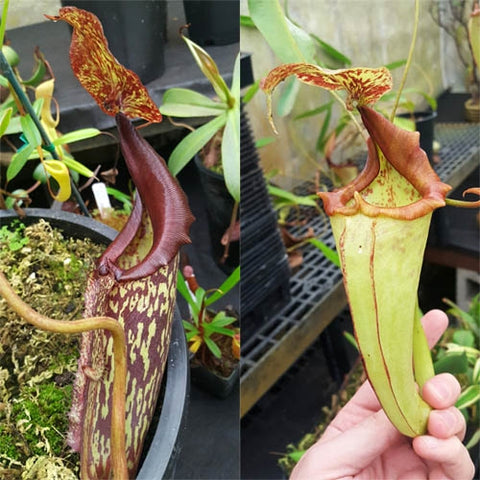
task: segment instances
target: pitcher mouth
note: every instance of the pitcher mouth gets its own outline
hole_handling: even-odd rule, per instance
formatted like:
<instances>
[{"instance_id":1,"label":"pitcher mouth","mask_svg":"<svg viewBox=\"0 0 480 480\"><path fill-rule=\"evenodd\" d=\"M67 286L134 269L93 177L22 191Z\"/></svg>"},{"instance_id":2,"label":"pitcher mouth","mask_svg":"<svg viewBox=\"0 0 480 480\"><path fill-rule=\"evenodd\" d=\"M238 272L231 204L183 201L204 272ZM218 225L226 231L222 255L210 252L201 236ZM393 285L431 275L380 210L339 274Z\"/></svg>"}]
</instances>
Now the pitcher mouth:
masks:
<instances>
[{"instance_id":1,"label":"pitcher mouth","mask_svg":"<svg viewBox=\"0 0 480 480\"><path fill-rule=\"evenodd\" d=\"M408 132L394 125L383 116L367 106L357 107L370 137L367 142L368 150L367 164L358 177L349 184L332 192L318 192L319 197L323 199L325 210L328 215L340 214L345 215L352 215L360 213L370 217L384 216L402 220L411 220L427 214L437 208L445 206L445 196L452 188L441 181L430 165L426 154L419 146L419 132ZM389 204L380 205L369 201L368 198L372 184L379 176L387 161L393 168L392 172L377 182L376 188L389 189L402 188L397 183L401 182L410 188L409 196L411 201L405 204L398 204L394 201Z\"/></svg>"}]
</instances>

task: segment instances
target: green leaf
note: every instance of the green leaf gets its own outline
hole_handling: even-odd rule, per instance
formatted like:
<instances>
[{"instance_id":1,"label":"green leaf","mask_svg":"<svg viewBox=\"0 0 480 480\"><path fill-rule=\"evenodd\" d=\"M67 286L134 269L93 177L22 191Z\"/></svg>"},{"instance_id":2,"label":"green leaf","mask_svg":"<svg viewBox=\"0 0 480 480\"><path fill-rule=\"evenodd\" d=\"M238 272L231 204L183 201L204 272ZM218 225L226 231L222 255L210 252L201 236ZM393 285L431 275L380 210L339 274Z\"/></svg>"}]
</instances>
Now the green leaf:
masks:
<instances>
[{"instance_id":1,"label":"green leaf","mask_svg":"<svg viewBox=\"0 0 480 480\"><path fill-rule=\"evenodd\" d=\"M172 175L176 176L184 167L203 147L225 124L227 117L226 113L223 114L213 119L195 130L182 139L182 141L176 146L169 159L168 165Z\"/></svg>"},{"instance_id":2,"label":"green leaf","mask_svg":"<svg viewBox=\"0 0 480 480\"><path fill-rule=\"evenodd\" d=\"M433 111L436 111L438 106L437 101L435 98L425 92L421 91L417 89L412 89L414 92L422 96L426 101L430 107Z\"/></svg>"},{"instance_id":3,"label":"green leaf","mask_svg":"<svg viewBox=\"0 0 480 480\"><path fill-rule=\"evenodd\" d=\"M465 373L468 368L468 360L465 352L454 352L452 353L448 353L443 357L435 362L434 365L435 373L437 374L447 372L453 374Z\"/></svg>"},{"instance_id":4,"label":"green leaf","mask_svg":"<svg viewBox=\"0 0 480 480\"><path fill-rule=\"evenodd\" d=\"M68 155L64 155L63 160L69 169L74 171L88 178L94 177L95 173L79 162L77 161L72 157Z\"/></svg>"},{"instance_id":5,"label":"green leaf","mask_svg":"<svg viewBox=\"0 0 480 480\"><path fill-rule=\"evenodd\" d=\"M10 181L17 176L22 169L26 163L30 155L34 150L34 146L27 144L22 148L15 153L12 157L11 162L7 169L6 176L8 181Z\"/></svg>"},{"instance_id":6,"label":"green leaf","mask_svg":"<svg viewBox=\"0 0 480 480\"><path fill-rule=\"evenodd\" d=\"M327 110L331 110L333 105L333 101L324 104L314 109L307 111L295 116L293 120L298 120L318 115Z\"/></svg>"},{"instance_id":7,"label":"green leaf","mask_svg":"<svg viewBox=\"0 0 480 480\"><path fill-rule=\"evenodd\" d=\"M480 358L478 358L475 363L474 366L472 373L472 377L473 383L480 383Z\"/></svg>"},{"instance_id":8,"label":"green leaf","mask_svg":"<svg viewBox=\"0 0 480 480\"><path fill-rule=\"evenodd\" d=\"M315 195L300 196L288 191L275 186L269 184L267 187L269 194L273 196L278 197L287 201L292 205L300 205L313 207L318 208L317 196Z\"/></svg>"},{"instance_id":9,"label":"green leaf","mask_svg":"<svg viewBox=\"0 0 480 480\"><path fill-rule=\"evenodd\" d=\"M20 118L20 122L22 127L22 130L28 142L32 148L36 148L36 147L41 145L42 141L41 135L36 126L33 120L28 113Z\"/></svg>"},{"instance_id":10,"label":"green leaf","mask_svg":"<svg viewBox=\"0 0 480 480\"><path fill-rule=\"evenodd\" d=\"M163 115L178 117L192 117L219 116L226 108L225 103L219 103L202 94L188 89L180 88L171 88L164 93L162 104L160 110Z\"/></svg>"},{"instance_id":11,"label":"green leaf","mask_svg":"<svg viewBox=\"0 0 480 480\"><path fill-rule=\"evenodd\" d=\"M400 116L396 116L394 117L394 121L393 123L400 128L401 128L408 131L412 131L412 132L416 130L416 126L415 121L409 118L399 117Z\"/></svg>"},{"instance_id":12,"label":"green leaf","mask_svg":"<svg viewBox=\"0 0 480 480\"><path fill-rule=\"evenodd\" d=\"M292 63L301 62L306 60L289 28L286 18L278 0L248 0L248 5L251 18L277 57L284 63Z\"/></svg>"},{"instance_id":13,"label":"green leaf","mask_svg":"<svg viewBox=\"0 0 480 480\"><path fill-rule=\"evenodd\" d=\"M197 327L190 322L185 320L182 320L182 322L184 329L190 331L194 331L198 332L198 331Z\"/></svg>"},{"instance_id":14,"label":"green leaf","mask_svg":"<svg viewBox=\"0 0 480 480\"><path fill-rule=\"evenodd\" d=\"M299 462L299 461L306 452L306 450L296 450L296 451L288 453L287 456L295 462Z\"/></svg>"},{"instance_id":15,"label":"green leaf","mask_svg":"<svg viewBox=\"0 0 480 480\"><path fill-rule=\"evenodd\" d=\"M229 103L229 108L234 109L238 109L238 115L240 110L240 93L241 73L240 69L241 63L241 57L239 52L235 60L232 76L231 93L233 97L234 101Z\"/></svg>"},{"instance_id":16,"label":"green leaf","mask_svg":"<svg viewBox=\"0 0 480 480\"><path fill-rule=\"evenodd\" d=\"M231 324L235 322L237 318L233 317L227 316L224 311L219 311L215 316L210 323L212 325L218 326L219 327L223 327Z\"/></svg>"},{"instance_id":17,"label":"green leaf","mask_svg":"<svg viewBox=\"0 0 480 480\"><path fill-rule=\"evenodd\" d=\"M347 67L352 65L352 61L346 56L340 52L331 45L324 41L314 34L310 34L312 37L320 47L322 51L328 55L332 59L340 63L344 66Z\"/></svg>"},{"instance_id":18,"label":"green leaf","mask_svg":"<svg viewBox=\"0 0 480 480\"><path fill-rule=\"evenodd\" d=\"M210 82L215 91L222 101L229 104L231 95L229 90L225 82L221 76L216 64L212 58L204 49L188 38L182 35L183 40L185 41L195 61L204 75Z\"/></svg>"},{"instance_id":19,"label":"green leaf","mask_svg":"<svg viewBox=\"0 0 480 480\"><path fill-rule=\"evenodd\" d=\"M9 83L7 79L7 78L2 75L0 75L0 86L5 87L3 88L7 88L9 87Z\"/></svg>"},{"instance_id":20,"label":"green leaf","mask_svg":"<svg viewBox=\"0 0 480 480\"><path fill-rule=\"evenodd\" d=\"M204 337L204 341L207 346L212 353L216 358L221 358L221 352L219 348L215 343L213 340L208 337Z\"/></svg>"},{"instance_id":21,"label":"green leaf","mask_svg":"<svg viewBox=\"0 0 480 480\"><path fill-rule=\"evenodd\" d=\"M191 306L194 314L199 315L204 305L204 301L206 293L204 289L200 287L199 286L195 292L194 291L195 298L194 302Z\"/></svg>"},{"instance_id":22,"label":"green leaf","mask_svg":"<svg viewBox=\"0 0 480 480\"><path fill-rule=\"evenodd\" d=\"M79 141L94 137L102 133L101 131L95 128L83 128L85 129L80 129L70 132L59 137L55 139L52 143L56 146L73 143Z\"/></svg>"},{"instance_id":23,"label":"green leaf","mask_svg":"<svg viewBox=\"0 0 480 480\"><path fill-rule=\"evenodd\" d=\"M236 58L233 72L231 88L233 102L227 114L226 124L223 133L221 149L222 159L222 166L226 187L233 198L238 204L240 201L240 105L241 101L240 96L240 52Z\"/></svg>"},{"instance_id":24,"label":"green leaf","mask_svg":"<svg viewBox=\"0 0 480 480\"><path fill-rule=\"evenodd\" d=\"M272 137L263 137L265 138L261 138L255 141L255 146L257 149L262 148L276 141L276 138Z\"/></svg>"},{"instance_id":25,"label":"green leaf","mask_svg":"<svg viewBox=\"0 0 480 480\"><path fill-rule=\"evenodd\" d=\"M32 105L34 111L37 118L39 118L41 117L41 113L43 106L44 102L44 98L39 98L35 100Z\"/></svg>"},{"instance_id":26,"label":"green leaf","mask_svg":"<svg viewBox=\"0 0 480 480\"><path fill-rule=\"evenodd\" d=\"M460 395L455 405L458 409L466 408L472 405L480 400L480 385L471 385L465 389Z\"/></svg>"},{"instance_id":27,"label":"green leaf","mask_svg":"<svg viewBox=\"0 0 480 480\"><path fill-rule=\"evenodd\" d=\"M323 152L328 138L327 135L328 129L330 124L332 112L332 109L327 109L325 117L322 123L322 124L316 143L316 149L319 151Z\"/></svg>"},{"instance_id":28,"label":"green leaf","mask_svg":"<svg viewBox=\"0 0 480 480\"><path fill-rule=\"evenodd\" d=\"M222 158L222 164L226 187L233 198L236 202L240 202L240 136L239 113L239 109L233 109L228 111L227 119L223 135L221 148Z\"/></svg>"},{"instance_id":29,"label":"green leaf","mask_svg":"<svg viewBox=\"0 0 480 480\"><path fill-rule=\"evenodd\" d=\"M476 445L480 442L480 428L477 428L477 429L471 436L466 446L467 449L470 449Z\"/></svg>"},{"instance_id":30,"label":"green leaf","mask_svg":"<svg viewBox=\"0 0 480 480\"><path fill-rule=\"evenodd\" d=\"M392 70L396 69L405 65L406 65L407 61L406 59L402 59L402 60L392 62L384 66L388 69L391 70Z\"/></svg>"},{"instance_id":31,"label":"green leaf","mask_svg":"<svg viewBox=\"0 0 480 480\"><path fill-rule=\"evenodd\" d=\"M7 108L2 114L0 120L0 137L4 135L5 132L9 125L11 117L13 110L12 108Z\"/></svg>"},{"instance_id":32,"label":"green leaf","mask_svg":"<svg viewBox=\"0 0 480 480\"><path fill-rule=\"evenodd\" d=\"M9 0L4 0L3 4L1 17L0 20L0 45L4 46L4 38L6 27L8 10L9 6Z\"/></svg>"},{"instance_id":33,"label":"green leaf","mask_svg":"<svg viewBox=\"0 0 480 480\"><path fill-rule=\"evenodd\" d=\"M35 87L35 86L39 85L45 76L47 70L46 67L45 61L42 54L39 52L35 51L34 56L36 63L36 68L32 75L28 80L22 81L23 85L31 86Z\"/></svg>"},{"instance_id":34,"label":"green leaf","mask_svg":"<svg viewBox=\"0 0 480 480\"><path fill-rule=\"evenodd\" d=\"M469 326L475 332L477 326L474 318L468 313L464 311L457 305L452 301L448 299L444 298L443 302L450 306L450 309L446 312L453 315L461 321L462 321L465 326Z\"/></svg>"},{"instance_id":35,"label":"green leaf","mask_svg":"<svg viewBox=\"0 0 480 480\"><path fill-rule=\"evenodd\" d=\"M462 330L456 330L453 335L452 340L455 343L462 346L469 347L474 347L475 345L475 338L473 332L472 332L468 330L460 329Z\"/></svg>"},{"instance_id":36,"label":"green leaf","mask_svg":"<svg viewBox=\"0 0 480 480\"><path fill-rule=\"evenodd\" d=\"M187 342L191 341L193 338L194 337L199 334L199 333L198 329L194 330L193 330L186 333L186 338Z\"/></svg>"},{"instance_id":37,"label":"green leaf","mask_svg":"<svg viewBox=\"0 0 480 480\"><path fill-rule=\"evenodd\" d=\"M211 333L215 333L226 336L233 337L236 333L231 329L224 328L210 323L205 325L204 324L204 329L209 331L207 332Z\"/></svg>"},{"instance_id":38,"label":"green leaf","mask_svg":"<svg viewBox=\"0 0 480 480\"><path fill-rule=\"evenodd\" d=\"M110 187L106 187L106 190L108 194L123 204L123 209L130 213L132 209L133 205L132 204L132 200L131 196L117 189Z\"/></svg>"},{"instance_id":39,"label":"green leaf","mask_svg":"<svg viewBox=\"0 0 480 480\"><path fill-rule=\"evenodd\" d=\"M303 56L307 61L311 63L314 61L316 49L315 46L315 42L311 35L304 30L301 26L293 22L287 17L286 19L287 25L291 33Z\"/></svg>"},{"instance_id":40,"label":"green leaf","mask_svg":"<svg viewBox=\"0 0 480 480\"><path fill-rule=\"evenodd\" d=\"M250 16L244 15L240 15L240 25L242 26L252 28L250 27L256 28L254 23Z\"/></svg>"},{"instance_id":41,"label":"green leaf","mask_svg":"<svg viewBox=\"0 0 480 480\"><path fill-rule=\"evenodd\" d=\"M13 116L15 117L11 118L9 124L6 129L4 133L4 135L9 135L16 134L22 132L22 127L20 123L20 116Z\"/></svg>"},{"instance_id":42,"label":"green leaf","mask_svg":"<svg viewBox=\"0 0 480 480\"><path fill-rule=\"evenodd\" d=\"M177 279L177 290L182 296L188 304L193 309L195 306L195 301L192 297L189 290L186 282L181 272L179 271L178 270Z\"/></svg>"},{"instance_id":43,"label":"green leaf","mask_svg":"<svg viewBox=\"0 0 480 480\"><path fill-rule=\"evenodd\" d=\"M471 13L468 23L468 31L469 45L476 64L478 69L480 62L480 15ZM477 13L478 11L478 2L476 5Z\"/></svg>"},{"instance_id":44,"label":"green leaf","mask_svg":"<svg viewBox=\"0 0 480 480\"><path fill-rule=\"evenodd\" d=\"M346 340L358 351L359 349L358 344L354 336L350 332L346 331L344 331L343 334Z\"/></svg>"},{"instance_id":45,"label":"green leaf","mask_svg":"<svg viewBox=\"0 0 480 480\"><path fill-rule=\"evenodd\" d=\"M205 305L210 306L221 298L225 295L239 282L240 278L240 266L235 268L235 269L220 286L214 293L205 300Z\"/></svg>"},{"instance_id":46,"label":"green leaf","mask_svg":"<svg viewBox=\"0 0 480 480\"><path fill-rule=\"evenodd\" d=\"M259 90L260 88L260 81L262 80L258 79L260 80L255 81L246 91L243 96L243 103L246 104L250 101Z\"/></svg>"},{"instance_id":47,"label":"green leaf","mask_svg":"<svg viewBox=\"0 0 480 480\"><path fill-rule=\"evenodd\" d=\"M339 257L337 252L329 247L323 242L318 239L314 238L308 240L311 244L318 248L325 256L325 257L335 265L340 268L340 262Z\"/></svg>"},{"instance_id":48,"label":"green leaf","mask_svg":"<svg viewBox=\"0 0 480 480\"><path fill-rule=\"evenodd\" d=\"M468 312L471 317L474 321L474 324L478 327L480 327L480 293L478 293L472 300L470 305L469 312Z\"/></svg>"},{"instance_id":49,"label":"green leaf","mask_svg":"<svg viewBox=\"0 0 480 480\"><path fill-rule=\"evenodd\" d=\"M297 95L300 88L300 84L295 77L291 77L286 79L277 102L277 113L280 117L284 117L288 115L292 110L296 102Z\"/></svg>"}]
</instances>

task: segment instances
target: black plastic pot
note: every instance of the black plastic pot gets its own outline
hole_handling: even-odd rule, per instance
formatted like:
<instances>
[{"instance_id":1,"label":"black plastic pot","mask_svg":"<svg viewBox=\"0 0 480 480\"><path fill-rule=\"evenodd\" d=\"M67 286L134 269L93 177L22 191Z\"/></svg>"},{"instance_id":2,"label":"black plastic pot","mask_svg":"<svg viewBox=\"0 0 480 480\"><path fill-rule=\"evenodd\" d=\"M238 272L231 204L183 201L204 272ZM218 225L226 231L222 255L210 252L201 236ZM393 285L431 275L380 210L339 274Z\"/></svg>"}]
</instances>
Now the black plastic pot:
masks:
<instances>
[{"instance_id":1,"label":"black plastic pot","mask_svg":"<svg viewBox=\"0 0 480 480\"><path fill-rule=\"evenodd\" d=\"M241 259L242 271L240 288L242 312L242 319L241 342L247 341L269 317L273 316L277 310L290 299L290 270L284 245L278 228L277 215L273 209L263 173L260 167L260 161L248 119L242 103L241 110L240 128L241 142L240 148L241 158L241 201L240 208L241 230Z\"/></svg>"},{"instance_id":2,"label":"black plastic pot","mask_svg":"<svg viewBox=\"0 0 480 480\"><path fill-rule=\"evenodd\" d=\"M239 367L237 366L228 377L222 377L202 366L192 365L191 368L191 379L193 383L209 393L219 398L224 398L229 395L238 381L239 377Z\"/></svg>"},{"instance_id":3,"label":"black plastic pot","mask_svg":"<svg viewBox=\"0 0 480 480\"><path fill-rule=\"evenodd\" d=\"M74 6L94 13L102 23L105 35L108 40L109 48L120 63L138 74L143 83L147 83L161 76L164 71L164 45L166 41L166 0L137 0L133 1L117 0L62 0L62 5Z\"/></svg>"},{"instance_id":4,"label":"black plastic pot","mask_svg":"<svg viewBox=\"0 0 480 480\"><path fill-rule=\"evenodd\" d=\"M224 45L239 42L240 25L239 8L239 0L184 0L184 6L186 21L190 25L188 29L189 38L201 46L216 45Z\"/></svg>"},{"instance_id":5,"label":"black plastic pot","mask_svg":"<svg viewBox=\"0 0 480 480\"><path fill-rule=\"evenodd\" d=\"M234 205L234 201L226 187L224 177L204 166L198 154L194 159L199 175L200 181L204 195L208 218L209 230L213 254L215 261L219 262L224 253L224 247L221 243L222 237L230 225ZM224 264L219 263L220 267L230 273L239 263L239 252L240 250L239 241L230 242L229 255Z\"/></svg>"},{"instance_id":6,"label":"black plastic pot","mask_svg":"<svg viewBox=\"0 0 480 480\"><path fill-rule=\"evenodd\" d=\"M437 115L437 111L427 111L423 112L415 112L412 114L401 114L400 117L407 118L414 118L416 130L420 133L420 146L425 152L431 164L432 163L433 153L434 130L435 122Z\"/></svg>"},{"instance_id":7,"label":"black plastic pot","mask_svg":"<svg viewBox=\"0 0 480 480\"><path fill-rule=\"evenodd\" d=\"M163 381L164 396L161 402L161 410L158 422L150 445L145 445L146 452L143 463L137 475L137 480L164 479L171 478L175 469L175 463L181 447L182 434L185 427L185 421L189 396L189 362L186 341L180 314L177 307L174 315L168 359ZM34 208L25 210L27 215L20 220L26 225L32 224L41 219L47 220L52 226L61 230L65 235L77 238L89 238L94 242L107 245L115 238L118 232L111 228L92 219L66 212L47 209L40 209ZM13 219L20 218L13 210L0 210L0 226L10 223Z\"/></svg>"}]
</instances>

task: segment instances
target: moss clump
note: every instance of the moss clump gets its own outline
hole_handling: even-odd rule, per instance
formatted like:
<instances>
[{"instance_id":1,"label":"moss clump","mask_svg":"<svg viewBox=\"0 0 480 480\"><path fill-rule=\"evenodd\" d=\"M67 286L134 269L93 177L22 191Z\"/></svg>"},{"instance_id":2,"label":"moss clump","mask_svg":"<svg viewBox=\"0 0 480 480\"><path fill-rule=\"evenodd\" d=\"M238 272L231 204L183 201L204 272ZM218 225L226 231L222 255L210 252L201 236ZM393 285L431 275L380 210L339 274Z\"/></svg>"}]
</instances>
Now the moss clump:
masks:
<instances>
[{"instance_id":1,"label":"moss clump","mask_svg":"<svg viewBox=\"0 0 480 480\"><path fill-rule=\"evenodd\" d=\"M56 456L64 455L66 447L63 436L57 432L65 432L68 428L68 419L65 414L69 410L72 390L72 385L60 387L52 383L44 383L32 387L24 386L20 392L20 398L13 403L12 418L21 434L22 434L31 453L35 455L41 455L46 453Z\"/></svg>"},{"instance_id":2,"label":"moss clump","mask_svg":"<svg viewBox=\"0 0 480 480\"><path fill-rule=\"evenodd\" d=\"M18 441L18 435L16 432L8 431L10 430L8 425L0 425L0 452L7 457L13 460L20 460L20 455L15 445Z\"/></svg>"},{"instance_id":3,"label":"moss clump","mask_svg":"<svg viewBox=\"0 0 480 480\"><path fill-rule=\"evenodd\" d=\"M43 478L75 478L78 471L78 455L72 452L65 442L73 381L77 367L80 336L55 334L41 331L28 324L11 311L0 297L0 478L9 480ZM89 240L78 240L66 238L46 222L42 221L26 228L22 223L15 223L8 229L4 225L0 230L0 267L18 294L36 310L49 317L66 321L81 318L84 306L84 294L88 273L105 247L92 244ZM62 476L42 477L44 469L63 471Z\"/></svg>"}]
</instances>

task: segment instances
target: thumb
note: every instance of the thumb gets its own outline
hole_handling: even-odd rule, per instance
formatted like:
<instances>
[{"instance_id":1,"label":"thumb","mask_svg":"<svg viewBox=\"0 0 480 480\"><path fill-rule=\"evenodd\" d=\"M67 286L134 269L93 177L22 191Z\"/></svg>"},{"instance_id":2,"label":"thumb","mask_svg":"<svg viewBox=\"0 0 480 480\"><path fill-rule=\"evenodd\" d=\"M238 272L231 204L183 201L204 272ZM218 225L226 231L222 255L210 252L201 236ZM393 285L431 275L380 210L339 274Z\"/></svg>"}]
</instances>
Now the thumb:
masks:
<instances>
[{"instance_id":1,"label":"thumb","mask_svg":"<svg viewBox=\"0 0 480 480\"><path fill-rule=\"evenodd\" d=\"M329 440L317 443L306 452L292 472L290 480L316 480L327 480L353 476L367 467L378 458L390 447L403 439L401 435L388 419L384 412L380 410L366 418L353 427ZM358 447L361 442L361 448Z\"/></svg>"}]
</instances>

